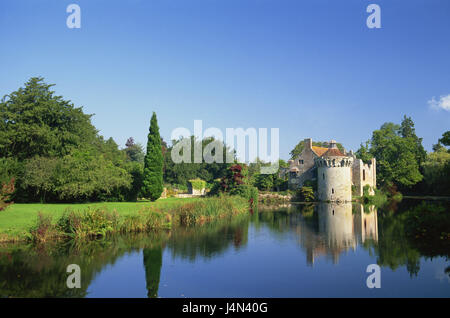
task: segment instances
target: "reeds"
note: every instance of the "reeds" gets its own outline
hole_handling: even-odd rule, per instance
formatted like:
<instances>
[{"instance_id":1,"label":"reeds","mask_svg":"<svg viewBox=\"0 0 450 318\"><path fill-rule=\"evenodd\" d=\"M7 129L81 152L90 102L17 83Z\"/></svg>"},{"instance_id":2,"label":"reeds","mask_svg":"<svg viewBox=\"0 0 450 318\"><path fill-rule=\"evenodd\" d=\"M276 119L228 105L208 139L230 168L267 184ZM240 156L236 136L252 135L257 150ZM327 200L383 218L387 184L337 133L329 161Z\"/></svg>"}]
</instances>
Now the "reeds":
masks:
<instances>
[{"instance_id":1,"label":"reeds","mask_svg":"<svg viewBox=\"0 0 450 318\"><path fill-rule=\"evenodd\" d=\"M218 197L206 198L197 201L185 203L163 209L151 205L142 208L136 213L122 216L115 210L109 211L105 208L88 208L80 211L68 209L57 222L53 223L50 216L39 213L37 223L29 231L28 238L35 242L45 242L53 238L62 239L94 239L116 233L132 233L147 232L155 230L169 229L173 226L189 226L209 222L213 220L248 212L248 203L246 199L238 196L231 196L223 195Z\"/></svg>"}]
</instances>

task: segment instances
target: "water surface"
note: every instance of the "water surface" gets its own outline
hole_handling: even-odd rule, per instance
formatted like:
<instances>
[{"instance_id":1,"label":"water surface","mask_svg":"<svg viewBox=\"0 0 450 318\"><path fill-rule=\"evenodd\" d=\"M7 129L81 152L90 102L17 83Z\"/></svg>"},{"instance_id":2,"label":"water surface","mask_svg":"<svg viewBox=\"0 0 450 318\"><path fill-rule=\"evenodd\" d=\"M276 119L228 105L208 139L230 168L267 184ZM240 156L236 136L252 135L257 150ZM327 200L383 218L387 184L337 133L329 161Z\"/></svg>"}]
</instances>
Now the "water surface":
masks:
<instances>
[{"instance_id":1,"label":"water surface","mask_svg":"<svg viewBox=\"0 0 450 318\"><path fill-rule=\"evenodd\" d=\"M27 297L450 297L450 264L445 241L442 249L421 244L407 235L405 214L419 203L406 201L385 211L368 206L323 204L293 206L288 208L260 209L259 213L250 214L206 225L135 236L120 236L88 243L47 244L43 246L4 245L0 247L0 296ZM78 264L81 269L81 289L68 289L66 267L70 264ZM366 267L371 264L378 264L381 268L381 289L368 289Z\"/></svg>"}]
</instances>

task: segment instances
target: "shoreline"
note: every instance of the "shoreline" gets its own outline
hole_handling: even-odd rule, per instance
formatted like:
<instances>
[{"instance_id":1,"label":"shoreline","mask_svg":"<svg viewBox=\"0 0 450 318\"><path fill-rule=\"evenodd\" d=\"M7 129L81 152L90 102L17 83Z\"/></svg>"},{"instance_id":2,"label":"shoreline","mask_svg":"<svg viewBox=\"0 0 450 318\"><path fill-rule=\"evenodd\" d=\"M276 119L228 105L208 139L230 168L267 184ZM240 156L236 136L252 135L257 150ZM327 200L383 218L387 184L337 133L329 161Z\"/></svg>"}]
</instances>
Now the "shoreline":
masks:
<instances>
[{"instance_id":1,"label":"shoreline","mask_svg":"<svg viewBox=\"0 0 450 318\"><path fill-rule=\"evenodd\" d=\"M248 212L249 206L246 199L238 196L221 196L217 197L181 199L182 198L171 198L153 202L107 202L83 204L17 204L12 206L0 215L0 243L37 242L59 241L69 239L95 239L109 234L146 232L161 229L168 229L178 226L189 226L207 223L220 218L230 217ZM14 220L15 216L21 220ZM4 225L7 220L9 225Z\"/></svg>"}]
</instances>

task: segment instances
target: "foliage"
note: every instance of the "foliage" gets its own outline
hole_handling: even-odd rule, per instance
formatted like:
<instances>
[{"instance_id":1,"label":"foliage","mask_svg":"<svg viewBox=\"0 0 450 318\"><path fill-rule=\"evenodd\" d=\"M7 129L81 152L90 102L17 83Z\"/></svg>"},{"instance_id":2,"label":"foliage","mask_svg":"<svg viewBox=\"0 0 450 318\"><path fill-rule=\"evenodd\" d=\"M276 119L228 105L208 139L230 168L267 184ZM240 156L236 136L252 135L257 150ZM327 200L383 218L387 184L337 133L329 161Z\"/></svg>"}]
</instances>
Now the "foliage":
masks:
<instances>
[{"instance_id":1,"label":"foliage","mask_svg":"<svg viewBox=\"0 0 450 318\"><path fill-rule=\"evenodd\" d=\"M315 199L314 191L312 187L308 186L302 186L299 190L299 196L301 201L306 202L313 202Z\"/></svg>"},{"instance_id":2,"label":"foliage","mask_svg":"<svg viewBox=\"0 0 450 318\"><path fill-rule=\"evenodd\" d=\"M51 201L69 201L104 200L109 198L113 198L120 201L124 199L122 193L131 187L131 177L125 169L114 166L112 162L99 155L92 154L87 152L74 152L73 154L60 158L54 158L36 157L25 162L24 175L21 187L31 194L35 194L40 201L45 202L49 193L51 197Z\"/></svg>"},{"instance_id":3,"label":"foliage","mask_svg":"<svg viewBox=\"0 0 450 318\"><path fill-rule=\"evenodd\" d=\"M172 184L186 184L188 180L199 178L209 183L213 183L214 179L221 178L230 164L226 163L226 158L227 154L232 157L235 155L226 147L224 143L211 137L206 138L201 141L197 140L193 135L189 138L183 138L176 141L172 141L172 146L167 148L164 157L164 182ZM202 149L204 151L212 147L215 147L214 151L210 150L213 154L218 156L216 161L210 162L206 162L203 160L199 163L194 163L194 149ZM187 145L182 150L181 154L185 151L190 151L190 155L189 162L183 162L175 164L172 159L172 151L176 151L180 145ZM221 152L222 156L219 158Z\"/></svg>"},{"instance_id":4,"label":"foliage","mask_svg":"<svg viewBox=\"0 0 450 318\"><path fill-rule=\"evenodd\" d=\"M234 188L230 191L230 195L237 195L242 197L248 200L250 207L253 211L257 210L258 204L258 197L259 193L258 188L255 187L247 184L241 184Z\"/></svg>"},{"instance_id":5,"label":"foliage","mask_svg":"<svg viewBox=\"0 0 450 318\"><path fill-rule=\"evenodd\" d=\"M260 190L264 190L268 191L274 188L274 175L272 174L258 174L256 177L255 183L256 187Z\"/></svg>"},{"instance_id":6,"label":"foliage","mask_svg":"<svg viewBox=\"0 0 450 318\"><path fill-rule=\"evenodd\" d=\"M206 188L206 181L202 180L198 178L196 179L192 179L188 181L191 185L193 189L197 190L201 190L205 188Z\"/></svg>"},{"instance_id":7,"label":"foliage","mask_svg":"<svg viewBox=\"0 0 450 318\"><path fill-rule=\"evenodd\" d=\"M125 200L128 201L137 201L138 196L140 195L140 191L142 187L143 177L143 166L140 162L132 161L128 163L127 163L126 167L125 167L127 171L131 176L132 179L131 186L129 190L130 191L126 191Z\"/></svg>"},{"instance_id":8,"label":"foliage","mask_svg":"<svg viewBox=\"0 0 450 318\"><path fill-rule=\"evenodd\" d=\"M161 138L159 133L159 129L155 111L153 113L150 124L147 146L147 150L144 162L144 171L141 191L143 196L149 198L152 202L158 199L163 191L163 162Z\"/></svg>"},{"instance_id":9,"label":"foliage","mask_svg":"<svg viewBox=\"0 0 450 318\"><path fill-rule=\"evenodd\" d=\"M443 149L428 154L426 161L422 164L425 182L427 187L426 191L430 194L439 195L445 195L450 196L450 153Z\"/></svg>"},{"instance_id":10,"label":"foliage","mask_svg":"<svg viewBox=\"0 0 450 318\"><path fill-rule=\"evenodd\" d=\"M379 130L374 131L372 135L370 153L377 159L377 183L382 184L393 182L404 187L410 187L421 181L423 177L419 169L419 165L422 155L421 139L412 134L414 131L409 123L409 119L405 119L408 123L401 126L391 123L384 123Z\"/></svg>"},{"instance_id":11,"label":"foliage","mask_svg":"<svg viewBox=\"0 0 450 318\"><path fill-rule=\"evenodd\" d=\"M49 89L54 85L44 83L43 78L33 77L23 87L5 96L0 103L0 157L12 157L22 160L38 156L58 157L67 155L83 144L92 144L96 137L97 131L91 123L91 115L84 114L81 107L77 109L70 101L64 100L61 96L57 96Z\"/></svg>"},{"instance_id":12,"label":"foliage","mask_svg":"<svg viewBox=\"0 0 450 318\"><path fill-rule=\"evenodd\" d=\"M314 191L317 191L318 189L318 184L317 179L313 179L315 180L306 180L303 184L303 186L311 187Z\"/></svg>"},{"instance_id":13,"label":"foliage","mask_svg":"<svg viewBox=\"0 0 450 318\"><path fill-rule=\"evenodd\" d=\"M230 196L221 194L217 197L205 198L200 201L185 204L178 207L173 211L173 215L179 216L179 221L181 225L189 226L197 224L203 224L211 221L244 213L248 210L248 204L247 200L238 196Z\"/></svg>"},{"instance_id":14,"label":"foliage","mask_svg":"<svg viewBox=\"0 0 450 318\"><path fill-rule=\"evenodd\" d=\"M369 192L371 187L369 185L365 185L363 188L363 192L362 201L365 204L373 205L376 207L382 207L386 204L388 200L388 196L386 192L376 188L372 190L375 192L371 196ZM397 200L402 198L397 196L396 195L391 199Z\"/></svg>"},{"instance_id":15,"label":"foliage","mask_svg":"<svg viewBox=\"0 0 450 318\"><path fill-rule=\"evenodd\" d=\"M419 138L416 134L414 126L414 123L411 118L404 115L403 119L400 126L399 133L403 139L408 139L412 144L412 150L414 153L417 162L420 166L425 160L427 154L422 144L423 138Z\"/></svg>"},{"instance_id":16,"label":"foliage","mask_svg":"<svg viewBox=\"0 0 450 318\"><path fill-rule=\"evenodd\" d=\"M446 133L445 131L440 139L439 138L439 143L441 143L446 146L449 147L450 147L450 131L446 131Z\"/></svg>"},{"instance_id":17,"label":"foliage","mask_svg":"<svg viewBox=\"0 0 450 318\"><path fill-rule=\"evenodd\" d=\"M355 152L355 154L356 158L361 159L365 164L370 163L373 156L372 155L370 152L369 145L369 141L367 141L364 146L361 142L360 148Z\"/></svg>"},{"instance_id":18,"label":"foliage","mask_svg":"<svg viewBox=\"0 0 450 318\"><path fill-rule=\"evenodd\" d=\"M119 150L118 146L112 138L104 139L91 123L91 116L83 113L82 107L77 108L70 102L55 94L51 89L53 85L46 84L42 78L31 78L23 87L5 96L0 104L0 183L15 178L17 186L12 198L16 202L40 202L115 200L122 200L138 196L130 192L136 193L135 184L139 182L140 173L136 173L139 169L129 165L126 151Z\"/></svg>"},{"instance_id":19,"label":"foliage","mask_svg":"<svg viewBox=\"0 0 450 318\"><path fill-rule=\"evenodd\" d=\"M15 182L14 178L12 178L9 183L3 184L0 188L0 211L4 210L10 205L14 203L11 200L11 196L13 193L15 189Z\"/></svg>"},{"instance_id":20,"label":"foliage","mask_svg":"<svg viewBox=\"0 0 450 318\"><path fill-rule=\"evenodd\" d=\"M39 211L38 215L36 225L29 229L29 238L32 242L39 243L44 243L59 236L59 231L58 233L57 227L52 224L52 217L49 215L45 215Z\"/></svg>"},{"instance_id":21,"label":"foliage","mask_svg":"<svg viewBox=\"0 0 450 318\"><path fill-rule=\"evenodd\" d=\"M143 163L145 155L143 150L143 146L137 142L137 145L134 141L133 137L129 137L131 138L128 138L126 144L125 143L126 148L124 150L126 154L128 162L129 161Z\"/></svg>"},{"instance_id":22,"label":"foliage","mask_svg":"<svg viewBox=\"0 0 450 318\"><path fill-rule=\"evenodd\" d=\"M196 200L178 199L176 205L144 205L139 210L125 215L119 213L116 209L110 210L102 206L95 207L89 206L84 209L67 208L54 224L51 217L38 212L38 221L28 229L28 239L34 242L45 242L51 239L78 239L87 240L105 236L116 233L129 233L148 232L160 229L168 229L173 226L203 224L218 219L242 214L248 210L248 200L237 196L222 195L217 197Z\"/></svg>"},{"instance_id":23,"label":"foliage","mask_svg":"<svg viewBox=\"0 0 450 318\"><path fill-rule=\"evenodd\" d=\"M288 189L288 178L287 174L282 174L282 169L288 168L288 164L284 160L280 159L278 163L278 172L271 174L260 174L261 169L265 166L269 166L271 163L265 163L257 158L256 162L248 164L248 182L256 186L259 190L266 191L276 190L277 191L284 191Z\"/></svg>"},{"instance_id":24,"label":"foliage","mask_svg":"<svg viewBox=\"0 0 450 318\"><path fill-rule=\"evenodd\" d=\"M225 192L229 192L231 191L239 185L244 184L244 182L247 172L247 167L239 164L233 164L230 168L226 170L226 174L221 178L220 187L221 185L221 190Z\"/></svg>"}]
</instances>

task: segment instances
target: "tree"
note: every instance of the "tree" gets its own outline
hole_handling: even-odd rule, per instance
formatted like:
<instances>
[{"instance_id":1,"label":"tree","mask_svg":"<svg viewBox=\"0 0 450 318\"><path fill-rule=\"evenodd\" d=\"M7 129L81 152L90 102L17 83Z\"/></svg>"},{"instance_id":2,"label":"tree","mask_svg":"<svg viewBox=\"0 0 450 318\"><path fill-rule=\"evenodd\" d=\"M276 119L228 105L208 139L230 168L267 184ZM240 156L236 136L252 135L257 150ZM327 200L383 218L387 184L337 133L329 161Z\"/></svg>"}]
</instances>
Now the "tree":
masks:
<instances>
[{"instance_id":1,"label":"tree","mask_svg":"<svg viewBox=\"0 0 450 318\"><path fill-rule=\"evenodd\" d=\"M24 172L23 181L21 185L24 188L31 188L34 190L32 192L39 196L40 202L45 202L48 193L52 194L54 192L56 184L55 175L55 171L57 166L60 161L58 158L51 158L35 156L34 158L26 160L24 168Z\"/></svg>"},{"instance_id":2,"label":"tree","mask_svg":"<svg viewBox=\"0 0 450 318\"><path fill-rule=\"evenodd\" d=\"M134 162L142 162L143 164L145 154L144 153L142 145L138 143L136 144L134 141L133 137L129 137L125 145L127 146L124 150L127 156L127 160Z\"/></svg>"},{"instance_id":3,"label":"tree","mask_svg":"<svg viewBox=\"0 0 450 318\"><path fill-rule=\"evenodd\" d=\"M256 176L256 180L255 184L258 189L261 190L269 191L270 190L274 187L274 179L275 175L271 174L259 174Z\"/></svg>"},{"instance_id":4,"label":"tree","mask_svg":"<svg viewBox=\"0 0 450 318\"><path fill-rule=\"evenodd\" d=\"M183 162L175 164L172 159L172 151L177 148L173 148L180 142L186 142L185 138L176 141L172 141L172 146L167 148L163 146L164 156L164 181L171 184L185 185L188 180L199 178L208 182L209 183L213 183L215 179L220 178L225 175L227 168L231 165L226 163L226 158L227 152L233 154L231 151L222 141L216 140L212 137L205 138L201 141L197 140L194 136L190 136L190 157L191 163ZM222 155L222 162L215 162L207 163L203 159L201 163L194 163L194 151L195 147L202 148L204 151L207 147L216 145L216 150L221 149Z\"/></svg>"},{"instance_id":5,"label":"tree","mask_svg":"<svg viewBox=\"0 0 450 318\"><path fill-rule=\"evenodd\" d=\"M364 163L368 163L371 161L372 157L369 147L369 142L368 140L364 146L361 142L360 147L355 153L356 158L361 159Z\"/></svg>"},{"instance_id":6,"label":"tree","mask_svg":"<svg viewBox=\"0 0 450 318\"><path fill-rule=\"evenodd\" d=\"M426 191L431 194L438 195L450 195L450 153L443 149L428 154L426 161L423 163L424 179L425 183L427 187Z\"/></svg>"},{"instance_id":7,"label":"tree","mask_svg":"<svg viewBox=\"0 0 450 318\"><path fill-rule=\"evenodd\" d=\"M419 165L417 147L417 141L409 137L402 137L401 132L401 126L391 123L384 123L379 130L375 130L372 136L370 153L377 159L377 182L381 184L386 184L393 182L405 187L409 187L421 181L423 177L419 170Z\"/></svg>"},{"instance_id":8,"label":"tree","mask_svg":"<svg viewBox=\"0 0 450 318\"><path fill-rule=\"evenodd\" d=\"M141 191L143 196L150 198L151 202L158 199L163 191L163 160L161 140L155 111L154 111L151 119L148 137L147 148L146 154L144 160L144 164L143 185Z\"/></svg>"},{"instance_id":9,"label":"tree","mask_svg":"<svg viewBox=\"0 0 450 318\"><path fill-rule=\"evenodd\" d=\"M440 138L438 142L443 144L445 146L449 147L450 145L450 131L445 131L447 132L443 133L442 138Z\"/></svg>"},{"instance_id":10,"label":"tree","mask_svg":"<svg viewBox=\"0 0 450 318\"><path fill-rule=\"evenodd\" d=\"M413 151L419 166L425 161L427 154L422 144L422 138L417 137L415 132L414 123L411 118L404 115L400 128L399 133L403 138L407 138L411 140L413 146Z\"/></svg>"},{"instance_id":11,"label":"tree","mask_svg":"<svg viewBox=\"0 0 450 318\"><path fill-rule=\"evenodd\" d=\"M62 96L57 96L49 89L54 85L44 83L43 78L33 77L26 83L24 87L3 97L0 103L0 157L14 157L20 160L31 158L37 155L50 157L67 155L73 150L84 144L92 144L97 135L97 131L91 123L91 115L84 114L81 107L77 108L69 101L63 100Z\"/></svg>"},{"instance_id":12,"label":"tree","mask_svg":"<svg viewBox=\"0 0 450 318\"><path fill-rule=\"evenodd\" d=\"M240 185L242 184L246 184L248 171L247 167L245 165L237 164L233 164L233 165L228 168L230 169L227 169L226 174L222 177L220 182L221 190L225 192L229 192L236 188Z\"/></svg>"},{"instance_id":13,"label":"tree","mask_svg":"<svg viewBox=\"0 0 450 318\"><path fill-rule=\"evenodd\" d=\"M8 184L3 184L0 188L0 211L4 210L7 207L12 204L11 200L11 196L13 193L15 189L14 184L15 181L13 177Z\"/></svg>"},{"instance_id":14,"label":"tree","mask_svg":"<svg viewBox=\"0 0 450 318\"><path fill-rule=\"evenodd\" d=\"M111 200L123 200L134 195L141 174L139 169L130 166L125 152L121 150L112 138L104 139L91 123L91 115L84 114L81 107L77 108L70 102L55 94L50 88L55 85L44 83L43 78L33 77L23 87L5 96L0 103L0 184L15 178L15 190L13 199L17 202L48 201ZM131 177L133 177L133 187L131 187Z\"/></svg>"}]
</instances>

